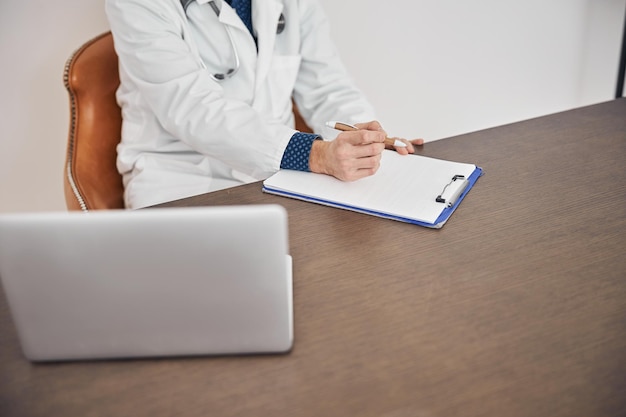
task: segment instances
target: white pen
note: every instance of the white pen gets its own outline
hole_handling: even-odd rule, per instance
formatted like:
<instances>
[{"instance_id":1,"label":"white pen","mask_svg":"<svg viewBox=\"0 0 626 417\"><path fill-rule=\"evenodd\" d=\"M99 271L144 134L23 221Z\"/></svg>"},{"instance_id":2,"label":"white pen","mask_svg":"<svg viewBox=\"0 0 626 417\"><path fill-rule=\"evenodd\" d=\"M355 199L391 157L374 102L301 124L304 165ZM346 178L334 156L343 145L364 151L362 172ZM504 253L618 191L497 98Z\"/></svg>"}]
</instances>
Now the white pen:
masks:
<instances>
[{"instance_id":1,"label":"white pen","mask_svg":"<svg viewBox=\"0 0 626 417\"><path fill-rule=\"evenodd\" d=\"M350 124L336 121L328 121L325 125L336 130L345 131L352 131L359 130L358 128ZM403 142L397 139L387 137L384 143L389 146L400 147L406 147L407 145Z\"/></svg>"}]
</instances>

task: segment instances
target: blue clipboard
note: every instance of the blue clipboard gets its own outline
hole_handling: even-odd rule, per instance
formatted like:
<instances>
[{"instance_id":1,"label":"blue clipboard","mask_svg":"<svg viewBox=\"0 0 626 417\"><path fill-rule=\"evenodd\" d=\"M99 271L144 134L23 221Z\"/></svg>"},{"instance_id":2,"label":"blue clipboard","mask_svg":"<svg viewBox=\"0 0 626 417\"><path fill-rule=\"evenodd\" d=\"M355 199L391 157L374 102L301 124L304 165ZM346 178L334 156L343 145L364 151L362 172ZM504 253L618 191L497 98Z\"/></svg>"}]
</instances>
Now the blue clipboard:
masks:
<instances>
[{"instance_id":1,"label":"blue clipboard","mask_svg":"<svg viewBox=\"0 0 626 417\"><path fill-rule=\"evenodd\" d=\"M406 216L393 214L362 205L356 205L348 199L334 198L335 199L323 198L318 195L312 195L305 186L299 186L294 189L286 189L282 187L269 179L263 182L263 192L333 207L385 218L435 229L441 228L459 206L478 180L483 174L482 168L474 166L473 171L466 171L465 174L471 172L470 176L460 175L453 175L441 186L439 194L427 198L436 206L441 205L441 209L437 208L435 212L436 220L432 222L424 221ZM322 174L303 173L293 171L288 175L299 175L306 180L310 180L310 175L317 176Z\"/></svg>"}]
</instances>

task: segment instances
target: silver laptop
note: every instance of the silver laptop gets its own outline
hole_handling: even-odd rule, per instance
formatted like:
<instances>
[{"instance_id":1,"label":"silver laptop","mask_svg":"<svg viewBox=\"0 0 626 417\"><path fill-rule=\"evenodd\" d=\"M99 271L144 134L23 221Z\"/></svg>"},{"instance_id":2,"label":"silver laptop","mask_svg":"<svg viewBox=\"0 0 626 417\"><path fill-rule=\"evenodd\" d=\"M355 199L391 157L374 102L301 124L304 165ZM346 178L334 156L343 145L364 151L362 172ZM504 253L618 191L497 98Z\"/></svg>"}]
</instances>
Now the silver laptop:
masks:
<instances>
[{"instance_id":1,"label":"silver laptop","mask_svg":"<svg viewBox=\"0 0 626 417\"><path fill-rule=\"evenodd\" d=\"M288 255L287 215L282 207L275 205L249 205L220 207L151 209L132 211L120 211L0 214L0 276L24 353L29 360L38 361L192 355L271 353L288 352L292 347L293 325L291 259Z\"/></svg>"}]
</instances>

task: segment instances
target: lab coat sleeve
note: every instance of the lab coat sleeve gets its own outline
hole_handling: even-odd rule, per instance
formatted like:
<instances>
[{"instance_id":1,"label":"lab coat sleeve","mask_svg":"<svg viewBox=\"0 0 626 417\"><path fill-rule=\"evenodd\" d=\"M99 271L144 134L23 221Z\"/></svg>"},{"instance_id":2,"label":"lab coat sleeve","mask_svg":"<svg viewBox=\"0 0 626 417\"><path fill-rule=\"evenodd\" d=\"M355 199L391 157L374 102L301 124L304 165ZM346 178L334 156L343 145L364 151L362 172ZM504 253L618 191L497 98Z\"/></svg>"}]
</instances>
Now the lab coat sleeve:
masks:
<instances>
[{"instance_id":1,"label":"lab coat sleeve","mask_svg":"<svg viewBox=\"0 0 626 417\"><path fill-rule=\"evenodd\" d=\"M356 123L369 121L377 119L373 108L364 95L356 86L341 60L335 45L331 38L330 25L323 9L317 0L298 0L301 26L301 52L302 58L301 65L294 91L294 98L301 114L314 131L325 136L330 135L325 125L326 121L339 120L349 123Z\"/></svg>"},{"instance_id":2,"label":"lab coat sleeve","mask_svg":"<svg viewBox=\"0 0 626 417\"><path fill-rule=\"evenodd\" d=\"M178 0L106 0L106 10L120 64L120 72L139 93L142 105L148 107L167 132L199 153L218 159L235 169L259 179L266 177L279 169L283 152L295 130L288 126L267 122L248 104L242 101L225 98L222 87L210 77L192 43L185 40L185 16Z\"/></svg>"}]
</instances>

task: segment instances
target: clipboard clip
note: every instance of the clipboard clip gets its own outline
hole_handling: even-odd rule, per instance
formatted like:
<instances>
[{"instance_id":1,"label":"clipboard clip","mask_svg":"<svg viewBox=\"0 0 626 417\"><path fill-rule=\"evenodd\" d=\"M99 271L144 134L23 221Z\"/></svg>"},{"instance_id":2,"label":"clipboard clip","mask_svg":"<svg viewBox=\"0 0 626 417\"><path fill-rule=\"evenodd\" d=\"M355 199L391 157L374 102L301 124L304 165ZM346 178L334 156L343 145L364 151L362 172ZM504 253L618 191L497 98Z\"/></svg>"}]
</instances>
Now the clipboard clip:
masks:
<instances>
[{"instance_id":1,"label":"clipboard clip","mask_svg":"<svg viewBox=\"0 0 626 417\"><path fill-rule=\"evenodd\" d=\"M449 183L445 185L440 195L436 197L435 201L439 203L444 203L448 207L453 207L460 195L464 192L467 187L469 183L464 175L454 175Z\"/></svg>"}]
</instances>

